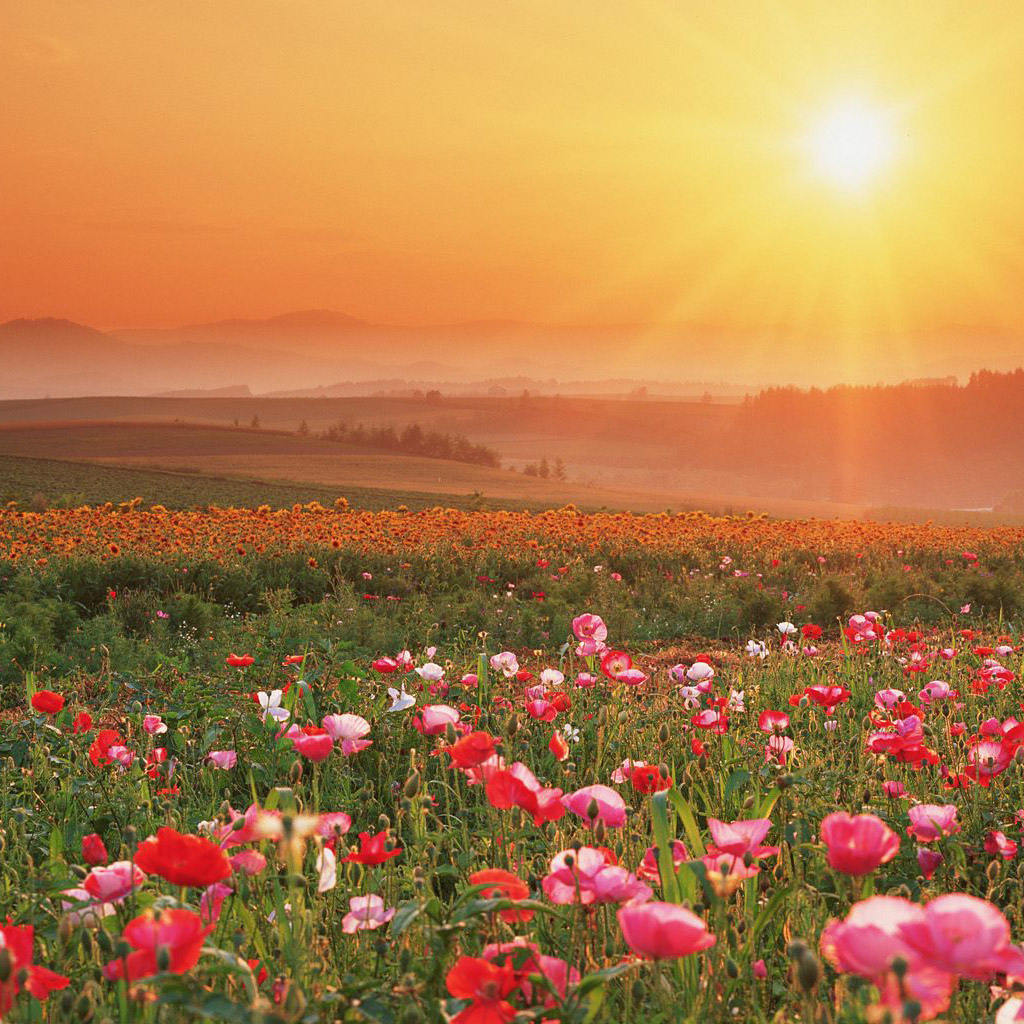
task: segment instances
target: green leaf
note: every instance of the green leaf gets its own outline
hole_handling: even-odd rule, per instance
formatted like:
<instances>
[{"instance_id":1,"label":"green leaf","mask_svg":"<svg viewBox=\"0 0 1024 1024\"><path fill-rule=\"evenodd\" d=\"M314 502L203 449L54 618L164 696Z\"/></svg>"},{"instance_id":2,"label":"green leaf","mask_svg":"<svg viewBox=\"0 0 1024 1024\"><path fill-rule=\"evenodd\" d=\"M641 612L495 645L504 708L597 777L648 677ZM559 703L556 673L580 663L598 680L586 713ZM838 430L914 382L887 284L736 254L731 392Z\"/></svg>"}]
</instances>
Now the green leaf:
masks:
<instances>
[{"instance_id":1,"label":"green leaf","mask_svg":"<svg viewBox=\"0 0 1024 1024\"><path fill-rule=\"evenodd\" d=\"M665 791L682 821L688 842L688 849L692 857L699 858L705 855L705 846L690 805L678 790L673 788Z\"/></svg>"},{"instance_id":2,"label":"green leaf","mask_svg":"<svg viewBox=\"0 0 1024 1024\"><path fill-rule=\"evenodd\" d=\"M400 905L391 921L390 931L391 937L399 937L407 930L423 910L423 906L420 902L413 900Z\"/></svg>"}]
</instances>

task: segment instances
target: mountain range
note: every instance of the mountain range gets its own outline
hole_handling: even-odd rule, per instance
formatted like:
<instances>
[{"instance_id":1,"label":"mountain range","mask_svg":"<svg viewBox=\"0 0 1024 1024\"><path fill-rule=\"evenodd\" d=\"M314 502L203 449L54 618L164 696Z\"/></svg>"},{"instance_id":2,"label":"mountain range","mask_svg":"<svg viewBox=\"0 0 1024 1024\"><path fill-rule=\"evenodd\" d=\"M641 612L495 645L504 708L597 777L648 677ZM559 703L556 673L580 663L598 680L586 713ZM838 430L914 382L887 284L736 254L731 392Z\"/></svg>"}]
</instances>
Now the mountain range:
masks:
<instances>
[{"instance_id":1,"label":"mountain range","mask_svg":"<svg viewBox=\"0 0 1024 1024\"><path fill-rule=\"evenodd\" d=\"M563 393L588 393L581 382L609 382L603 393L623 393L647 381L662 394L698 396L705 390L734 397L772 383L829 384L965 374L978 367L1014 369L1024 348L1020 339L954 327L924 337L872 338L853 353L822 341L813 360L808 360L794 338L771 331L741 331L703 326L653 328L633 325L595 327L488 321L419 326L376 324L333 310L303 310L263 319L231 319L174 328L101 330L60 318L16 319L0 325L0 398L65 397L80 395L141 395L248 388L254 393L372 394L382 381L394 390L447 386L452 391L507 389L522 381L543 381L560 390L560 382L578 382ZM697 381L732 381L732 385L697 385Z\"/></svg>"}]
</instances>

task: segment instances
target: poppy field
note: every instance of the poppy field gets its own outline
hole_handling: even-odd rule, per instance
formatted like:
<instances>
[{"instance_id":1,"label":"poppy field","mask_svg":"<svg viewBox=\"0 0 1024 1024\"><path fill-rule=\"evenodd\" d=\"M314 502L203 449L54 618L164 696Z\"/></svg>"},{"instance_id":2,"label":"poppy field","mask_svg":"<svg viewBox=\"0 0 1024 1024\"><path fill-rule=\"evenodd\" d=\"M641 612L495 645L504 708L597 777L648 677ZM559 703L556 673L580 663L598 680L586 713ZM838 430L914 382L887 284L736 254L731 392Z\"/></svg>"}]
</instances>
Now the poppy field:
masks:
<instances>
[{"instance_id":1,"label":"poppy field","mask_svg":"<svg viewBox=\"0 0 1024 1024\"><path fill-rule=\"evenodd\" d=\"M354 510L338 505L178 512L135 504L0 515L0 1019L48 1022L448 1022L847 1022L1024 1020L1024 712L1020 697L1023 530L676 515Z\"/></svg>"}]
</instances>

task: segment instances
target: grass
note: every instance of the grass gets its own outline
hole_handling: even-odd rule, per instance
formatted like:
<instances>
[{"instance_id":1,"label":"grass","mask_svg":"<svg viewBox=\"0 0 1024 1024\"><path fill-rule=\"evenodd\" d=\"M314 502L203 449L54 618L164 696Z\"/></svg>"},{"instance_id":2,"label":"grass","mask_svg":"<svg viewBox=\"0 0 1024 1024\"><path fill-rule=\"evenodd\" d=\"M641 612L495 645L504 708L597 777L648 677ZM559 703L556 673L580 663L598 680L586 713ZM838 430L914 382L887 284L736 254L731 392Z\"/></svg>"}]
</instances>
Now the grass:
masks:
<instances>
[{"instance_id":1,"label":"grass","mask_svg":"<svg viewBox=\"0 0 1024 1024\"><path fill-rule=\"evenodd\" d=\"M503 500L468 494L447 494L363 486L330 487L323 484L261 480L166 470L121 467L63 460L0 455L0 500L30 507L35 499L46 507L68 507L128 502L140 497L144 505L161 504L172 509L212 506L254 508L264 504L279 508L316 501L329 507L338 496L345 496L353 507L377 510L403 504L412 510L444 506L464 509L495 508L543 510L547 503Z\"/></svg>"}]
</instances>

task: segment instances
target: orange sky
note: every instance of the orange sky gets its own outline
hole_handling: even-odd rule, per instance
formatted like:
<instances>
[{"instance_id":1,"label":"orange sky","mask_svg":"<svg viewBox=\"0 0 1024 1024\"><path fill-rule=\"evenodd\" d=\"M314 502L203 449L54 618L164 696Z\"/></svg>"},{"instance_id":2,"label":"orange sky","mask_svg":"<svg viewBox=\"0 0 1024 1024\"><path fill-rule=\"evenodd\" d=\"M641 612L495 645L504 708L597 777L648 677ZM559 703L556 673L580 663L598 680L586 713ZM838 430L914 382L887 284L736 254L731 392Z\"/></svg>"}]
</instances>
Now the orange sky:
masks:
<instances>
[{"instance_id":1,"label":"orange sky","mask_svg":"<svg viewBox=\"0 0 1024 1024\"><path fill-rule=\"evenodd\" d=\"M584 323L683 323L781 329L811 338L926 330L939 324L1024 329L1019 283L1024 272L1024 4L1017 2L645 2L641 0L426 0L422 3L343 0L6 0L0 13L0 317L59 315L103 327L165 325L327 306L377 321L412 323L488 318ZM886 117L895 153L868 188L850 193L823 179L807 152L809 128L831 104L851 95Z\"/></svg>"}]
</instances>

